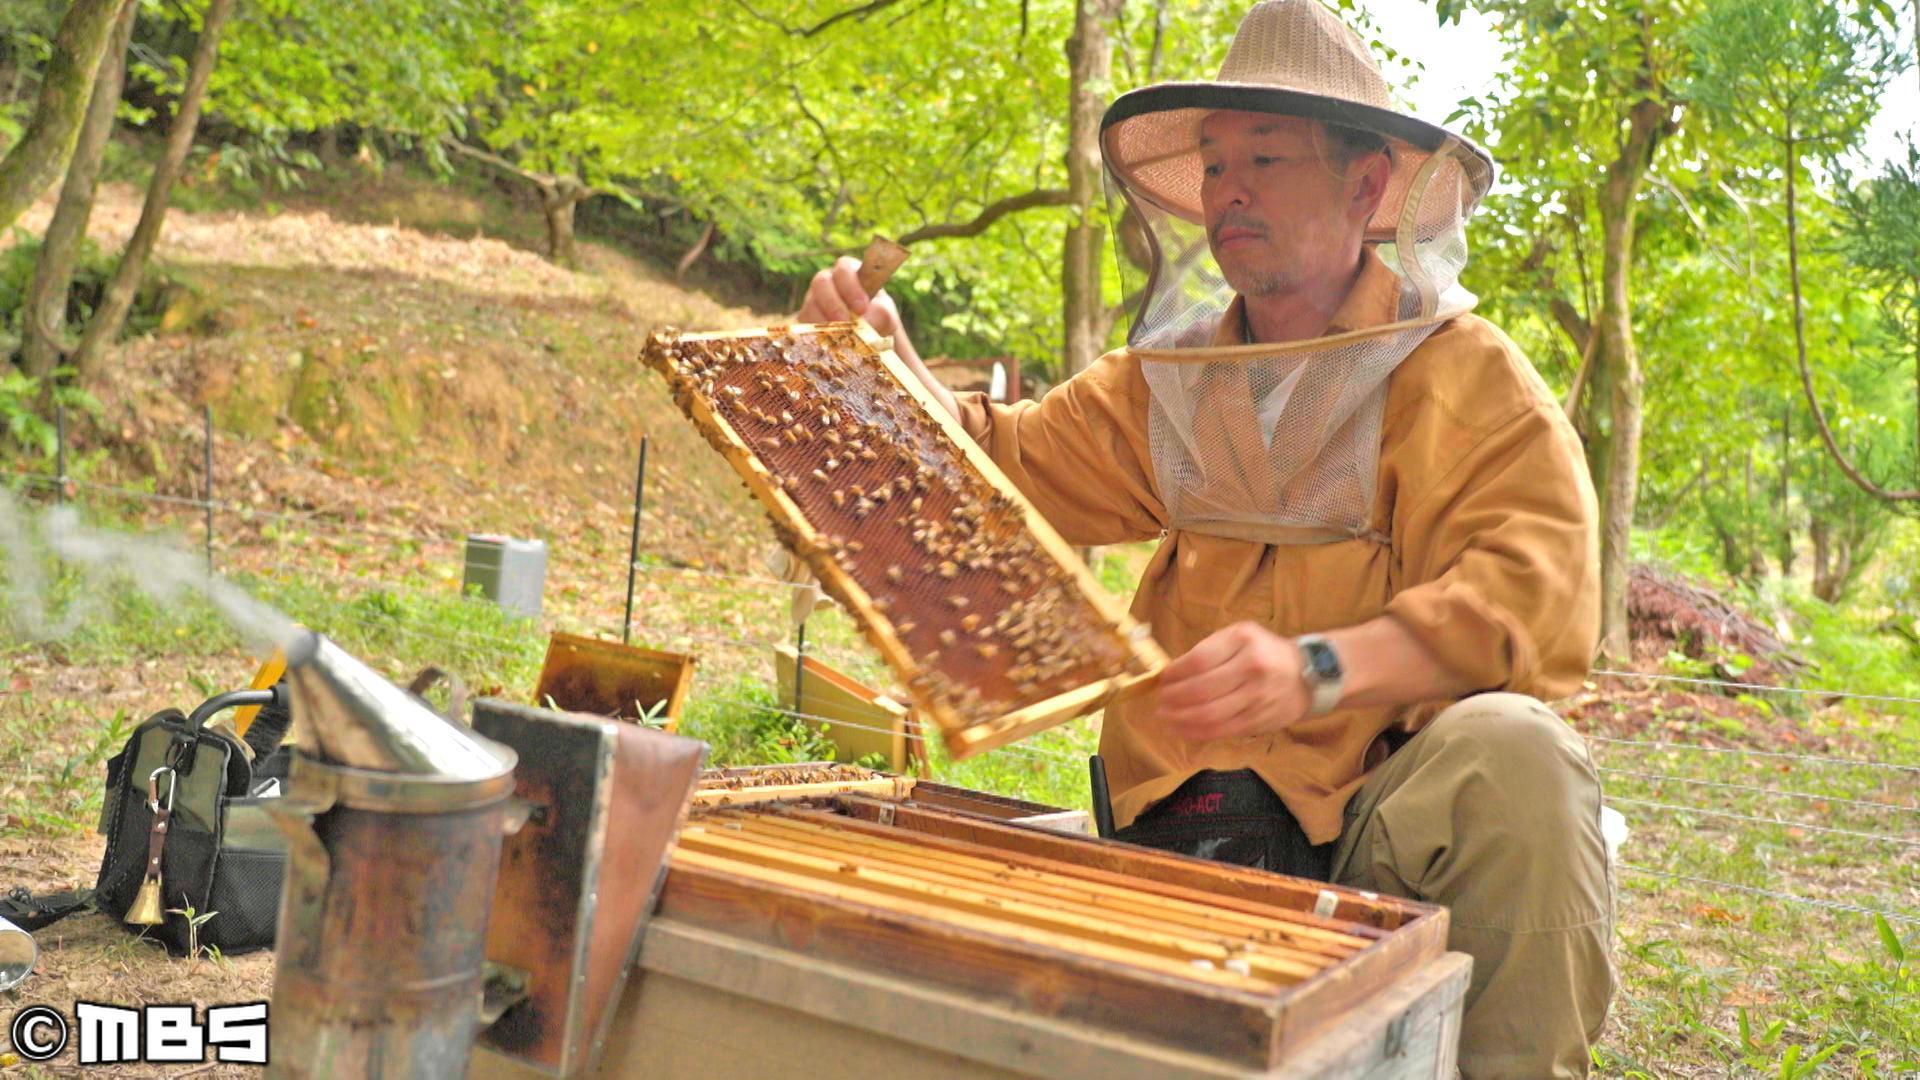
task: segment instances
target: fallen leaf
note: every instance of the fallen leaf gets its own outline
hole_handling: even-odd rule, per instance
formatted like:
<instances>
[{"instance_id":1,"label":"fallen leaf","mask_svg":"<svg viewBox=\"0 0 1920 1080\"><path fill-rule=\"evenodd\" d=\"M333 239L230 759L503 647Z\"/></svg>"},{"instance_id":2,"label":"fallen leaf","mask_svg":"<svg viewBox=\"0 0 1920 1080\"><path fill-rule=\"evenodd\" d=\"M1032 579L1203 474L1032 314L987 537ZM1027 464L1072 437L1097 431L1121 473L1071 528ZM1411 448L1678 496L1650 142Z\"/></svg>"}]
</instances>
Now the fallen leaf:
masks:
<instances>
[{"instance_id":1,"label":"fallen leaf","mask_svg":"<svg viewBox=\"0 0 1920 1080\"><path fill-rule=\"evenodd\" d=\"M1694 904L1690 910L1693 915L1706 921L1724 924L1733 924L1743 922L1745 917L1726 909L1713 906L1702 903Z\"/></svg>"}]
</instances>

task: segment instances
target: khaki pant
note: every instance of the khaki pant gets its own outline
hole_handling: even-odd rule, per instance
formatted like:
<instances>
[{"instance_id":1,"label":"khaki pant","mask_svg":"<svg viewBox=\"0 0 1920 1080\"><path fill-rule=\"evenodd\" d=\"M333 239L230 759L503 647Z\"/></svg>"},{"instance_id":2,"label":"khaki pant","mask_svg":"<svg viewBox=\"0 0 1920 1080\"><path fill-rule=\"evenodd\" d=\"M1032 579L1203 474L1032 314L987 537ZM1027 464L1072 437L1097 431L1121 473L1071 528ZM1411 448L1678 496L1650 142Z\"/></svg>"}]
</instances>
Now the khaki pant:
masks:
<instances>
[{"instance_id":1,"label":"khaki pant","mask_svg":"<svg viewBox=\"0 0 1920 1080\"><path fill-rule=\"evenodd\" d=\"M1351 799L1332 864L1334 882L1437 904L1450 908L1450 947L1474 958L1462 1033L1460 1068L1465 1077L1584 1077L1615 985L1611 966L1612 880L1600 830L1600 785L1583 740L1539 701L1522 695L1492 692L1451 705L1377 769Z\"/></svg>"}]
</instances>

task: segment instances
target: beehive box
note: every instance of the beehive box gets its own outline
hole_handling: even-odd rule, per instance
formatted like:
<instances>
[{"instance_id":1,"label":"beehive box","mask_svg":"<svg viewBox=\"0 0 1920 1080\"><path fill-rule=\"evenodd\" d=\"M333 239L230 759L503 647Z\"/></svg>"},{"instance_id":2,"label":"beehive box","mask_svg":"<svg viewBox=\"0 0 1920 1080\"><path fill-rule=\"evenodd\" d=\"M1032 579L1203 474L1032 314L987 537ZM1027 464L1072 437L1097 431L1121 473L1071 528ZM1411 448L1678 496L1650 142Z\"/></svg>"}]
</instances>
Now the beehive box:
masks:
<instances>
[{"instance_id":1,"label":"beehive box","mask_svg":"<svg viewBox=\"0 0 1920 1080\"><path fill-rule=\"evenodd\" d=\"M769 512L777 534L846 609L937 725L954 757L966 757L1085 713L1148 682L1167 661L1164 652L1102 590L1064 541L871 329L862 324L822 324L703 334L659 334L650 339L642 359L668 378L675 400L713 446L726 456Z\"/></svg>"},{"instance_id":2,"label":"beehive box","mask_svg":"<svg viewBox=\"0 0 1920 1080\"><path fill-rule=\"evenodd\" d=\"M794 646L782 643L774 647L774 674L780 708L793 712L801 722L819 730L835 747L837 760L857 761L877 753L891 772L926 775L930 765L919 721L910 708L812 655L803 657Z\"/></svg>"},{"instance_id":3,"label":"beehive box","mask_svg":"<svg viewBox=\"0 0 1920 1080\"><path fill-rule=\"evenodd\" d=\"M675 732L692 684L697 659L693 656L655 650L561 632L553 632L534 694L534 703L558 710L633 721L647 720L649 712L656 712L655 722L669 732Z\"/></svg>"},{"instance_id":4,"label":"beehive box","mask_svg":"<svg viewBox=\"0 0 1920 1080\"><path fill-rule=\"evenodd\" d=\"M901 1075L955 1077L1126 1077L1445 1078L1452 1074L1468 960L1445 952L1447 915L1436 907L933 808L855 795L819 803L697 810L680 835L641 957L643 972L623 1002L597 1076Z\"/></svg>"}]
</instances>

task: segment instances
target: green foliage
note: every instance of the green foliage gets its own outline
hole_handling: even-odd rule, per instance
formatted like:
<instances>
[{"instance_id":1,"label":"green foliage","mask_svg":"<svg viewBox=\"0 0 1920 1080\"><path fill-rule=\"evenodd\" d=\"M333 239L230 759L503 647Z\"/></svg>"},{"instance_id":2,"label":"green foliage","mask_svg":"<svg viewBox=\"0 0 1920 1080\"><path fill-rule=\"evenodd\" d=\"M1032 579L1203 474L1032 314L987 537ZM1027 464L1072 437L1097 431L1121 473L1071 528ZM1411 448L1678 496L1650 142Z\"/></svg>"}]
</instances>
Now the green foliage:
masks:
<instances>
[{"instance_id":1,"label":"green foliage","mask_svg":"<svg viewBox=\"0 0 1920 1080\"><path fill-rule=\"evenodd\" d=\"M0 366L0 432L8 443L25 449L50 461L57 454L57 428L51 417L52 406L63 405L77 412L98 410L98 401L89 394L68 382L73 373L71 368L57 368L50 377L56 382L49 392L39 381L11 365Z\"/></svg>"},{"instance_id":2,"label":"green foliage","mask_svg":"<svg viewBox=\"0 0 1920 1080\"><path fill-rule=\"evenodd\" d=\"M664 728L668 721L666 711L670 702L664 698L639 710L638 722L647 727Z\"/></svg>"},{"instance_id":3,"label":"green foliage","mask_svg":"<svg viewBox=\"0 0 1920 1080\"><path fill-rule=\"evenodd\" d=\"M225 142L208 157L205 171L223 180L230 189L241 194L256 196L264 192L295 190L304 185L304 174L320 169L321 163L316 154L287 142L283 136L245 132L238 138Z\"/></svg>"},{"instance_id":4,"label":"green foliage","mask_svg":"<svg viewBox=\"0 0 1920 1080\"><path fill-rule=\"evenodd\" d=\"M1856 142L1878 107L1881 88L1905 63L1874 23L1855 21L1842 7L1819 0L1712 0L1686 34L1694 53L1690 93L1703 107L1731 118L1751 133L1786 142L1825 143L1836 150Z\"/></svg>"},{"instance_id":5,"label":"green foliage","mask_svg":"<svg viewBox=\"0 0 1920 1080\"><path fill-rule=\"evenodd\" d=\"M105 716L97 703L66 698L45 698L29 690L0 699L0 758L27 781L17 786L0 785L0 817L9 828L44 834L77 834L95 828L102 804L104 763L123 748L135 721L123 708ZM82 734L70 746L50 742L45 733L50 730L70 730Z\"/></svg>"},{"instance_id":6,"label":"green foliage","mask_svg":"<svg viewBox=\"0 0 1920 1080\"><path fill-rule=\"evenodd\" d=\"M708 765L718 767L758 764L783 764L835 760L836 748L821 728L781 710L775 689L760 679L742 678L711 696L696 696L691 702L680 733L709 743Z\"/></svg>"},{"instance_id":7,"label":"green foliage","mask_svg":"<svg viewBox=\"0 0 1920 1080\"><path fill-rule=\"evenodd\" d=\"M1880 304L1889 336L1913 361L1915 401L1907 414L1917 417L1914 434L1916 475L1920 475L1920 146L1907 142L1904 160L1887 161L1879 175L1840 189L1839 196L1844 214L1839 246L1849 266L1862 273L1870 289L1880 294Z\"/></svg>"},{"instance_id":8,"label":"green foliage","mask_svg":"<svg viewBox=\"0 0 1920 1080\"><path fill-rule=\"evenodd\" d=\"M1138 572L1125 557L1104 551L1095 561L1095 574L1100 583L1109 593L1122 598L1129 598L1138 584Z\"/></svg>"},{"instance_id":9,"label":"green foliage","mask_svg":"<svg viewBox=\"0 0 1920 1080\"><path fill-rule=\"evenodd\" d=\"M1819 601L1797 584L1770 581L1761 592L1763 603L1777 602L1792 613L1800 643L1817 665L1818 676L1807 681L1811 684L1896 696L1920 698L1920 653L1910 639L1888 629L1889 620L1883 613L1865 605L1832 605ZM1903 713L1920 716L1920 709L1892 705L1851 705L1863 714Z\"/></svg>"},{"instance_id":10,"label":"green foliage","mask_svg":"<svg viewBox=\"0 0 1920 1080\"><path fill-rule=\"evenodd\" d=\"M269 139L348 124L393 136L430 138L452 129L469 97L480 90L485 32L510 6L495 0L369 0L349 5L308 4L289 0L254 0L238 7L222 38L225 58L209 87L210 109L238 128Z\"/></svg>"},{"instance_id":11,"label":"green foliage","mask_svg":"<svg viewBox=\"0 0 1920 1080\"><path fill-rule=\"evenodd\" d=\"M199 942L200 933L203 926L218 915L218 911L198 912L190 903L183 908L167 909L167 913L180 916L188 923L188 946L185 957L190 960L197 960L204 957L218 961L222 959L216 947L202 947Z\"/></svg>"}]
</instances>

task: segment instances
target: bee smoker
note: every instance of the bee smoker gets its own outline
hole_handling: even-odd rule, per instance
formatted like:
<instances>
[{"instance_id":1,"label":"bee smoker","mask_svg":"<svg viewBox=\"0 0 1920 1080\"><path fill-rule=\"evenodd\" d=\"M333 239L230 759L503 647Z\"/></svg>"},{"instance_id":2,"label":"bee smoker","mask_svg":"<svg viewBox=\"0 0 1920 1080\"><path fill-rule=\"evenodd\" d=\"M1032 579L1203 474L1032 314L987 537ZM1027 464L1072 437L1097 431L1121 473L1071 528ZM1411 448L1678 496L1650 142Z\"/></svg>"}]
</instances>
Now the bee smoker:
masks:
<instances>
[{"instance_id":1,"label":"bee smoker","mask_svg":"<svg viewBox=\"0 0 1920 1080\"><path fill-rule=\"evenodd\" d=\"M305 635L287 648L294 711L316 744L297 752L275 820L289 839L288 871L280 915L270 1076L462 1076L480 1020L487 929L503 837L516 823L509 819L517 754L445 718L318 635Z\"/></svg>"},{"instance_id":2,"label":"bee smoker","mask_svg":"<svg viewBox=\"0 0 1920 1080\"><path fill-rule=\"evenodd\" d=\"M308 635L286 649L293 710L310 741L295 758L276 821L289 838L288 868L279 924L269 1077L456 1077L465 1075L477 1038L494 1054L561 1078L585 1074L598 1059L698 776L705 744L633 724L481 698L473 707L473 730L445 718L321 637Z\"/></svg>"}]
</instances>

